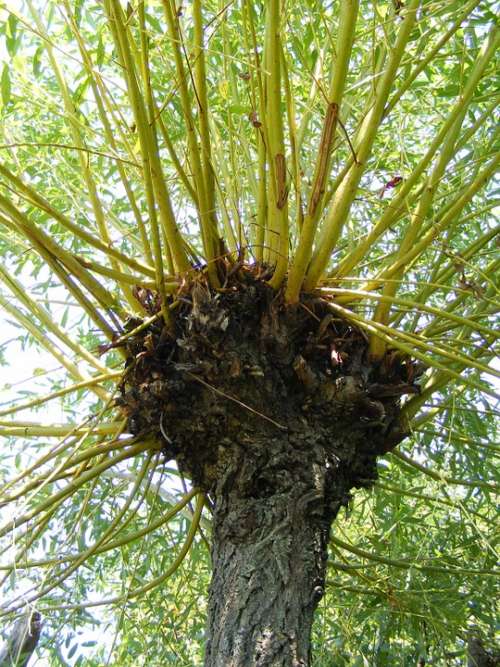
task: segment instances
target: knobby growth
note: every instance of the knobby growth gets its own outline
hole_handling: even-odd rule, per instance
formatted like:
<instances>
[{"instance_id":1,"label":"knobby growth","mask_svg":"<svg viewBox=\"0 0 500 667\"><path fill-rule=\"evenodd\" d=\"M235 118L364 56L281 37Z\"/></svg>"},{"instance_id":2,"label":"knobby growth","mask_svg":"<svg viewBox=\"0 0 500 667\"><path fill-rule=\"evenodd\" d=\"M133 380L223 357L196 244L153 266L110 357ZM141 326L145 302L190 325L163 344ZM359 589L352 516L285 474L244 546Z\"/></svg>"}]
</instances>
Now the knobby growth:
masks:
<instances>
[{"instance_id":1,"label":"knobby growth","mask_svg":"<svg viewBox=\"0 0 500 667\"><path fill-rule=\"evenodd\" d=\"M297 432L296 442L320 438L325 448L332 447L330 465L343 470L347 488L340 493L343 498L351 486L368 486L375 476L374 456L392 450L409 432L400 420L399 397L419 393L418 380L422 372L413 361L393 351L381 361L370 360L367 337L361 330L336 315L319 295L303 295L299 304L290 306L257 275L259 270L244 268L224 289L213 291L202 276L176 294L171 321L165 324L161 315L147 327L136 321L136 328L110 346L124 348L126 372L120 384L120 395L116 402L127 419L127 430L137 435L151 434L162 443L165 455L176 458L181 469L202 489L212 493L224 468L224 448L243 438L243 443L257 429L269 434ZM338 430L352 432L352 446L344 453L333 444ZM139 297L149 300L154 309L157 298L143 290Z\"/></svg>"}]
</instances>

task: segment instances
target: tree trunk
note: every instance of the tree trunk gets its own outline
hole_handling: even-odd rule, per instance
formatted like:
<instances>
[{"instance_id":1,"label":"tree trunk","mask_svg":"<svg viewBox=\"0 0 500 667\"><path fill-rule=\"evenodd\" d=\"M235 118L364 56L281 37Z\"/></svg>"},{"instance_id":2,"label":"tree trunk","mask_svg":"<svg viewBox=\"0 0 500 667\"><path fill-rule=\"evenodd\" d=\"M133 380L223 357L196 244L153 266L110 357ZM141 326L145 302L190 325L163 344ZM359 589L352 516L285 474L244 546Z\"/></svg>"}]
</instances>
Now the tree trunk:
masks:
<instances>
[{"instance_id":1,"label":"tree trunk","mask_svg":"<svg viewBox=\"0 0 500 667\"><path fill-rule=\"evenodd\" d=\"M495 650L486 650L482 639L478 636L471 634L468 639L467 654L467 667L497 667L500 663L500 653Z\"/></svg>"},{"instance_id":2,"label":"tree trunk","mask_svg":"<svg viewBox=\"0 0 500 667\"><path fill-rule=\"evenodd\" d=\"M287 438L273 438L268 442L240 443L239 454L226 470L216 489L213 529L213 575L209 600L208 641L205 662L206 667L298 667L310 664L310 635L315 609L324 592L328 539L331 522L345 498L346 489L342 479L336 486L332 468L327 468L322 461Z\"/></svg>"},{"instance_id":3,"label":"tree trunk","mask_svg":"<svg viewBox=\"0 0 500 667\"><path fill-rule=\"evenodd\" d=\"M8 637L5 645L0 651L0 667L26 667L39 641L41 630L41 616L38 612L30 610L23 616L16 621Z\"/></svg>"},{"instance_id":4,"label":"tree trunk","mask_svg":"<svg viewBox=\"0 0 500 667\"><path fill-rule=\"evenodd\" d=\"M310 664L310 635L314 612L323 594L330 527L341 506L346 506L352 487L369 487L376 478L376 457L394 447L405 435L405 425L400 423L399 397L419 390L413 384L419 376L412 361L392 352L376 364L371 360L365 335L330 312L328 303L314 295L303 295L300 304L290 306L263 281L250 271L239 276L237 282L216 293L199 281L188 287L173 321L167 328L157 321L128 342L127 376L121 387L120 404L133 432L156 432L163 441L166 457L175 457L177 464L213 502L213 578L210 591L206 667L296 667Z\"/></svg>"}]
</instances>

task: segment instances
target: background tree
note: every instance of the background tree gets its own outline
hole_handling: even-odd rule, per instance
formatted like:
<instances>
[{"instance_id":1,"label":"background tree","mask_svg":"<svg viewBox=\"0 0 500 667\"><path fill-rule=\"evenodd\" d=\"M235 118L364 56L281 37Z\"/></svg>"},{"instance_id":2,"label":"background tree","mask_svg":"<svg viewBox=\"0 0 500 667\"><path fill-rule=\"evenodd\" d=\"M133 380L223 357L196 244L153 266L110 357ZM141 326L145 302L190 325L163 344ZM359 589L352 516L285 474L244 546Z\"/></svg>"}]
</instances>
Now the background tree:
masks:
<instances>
[{"instance_id":1,"label":"background tree","mask_svg":"<svg viewBox=\"0 0 500 667\"><path fill-rule=\"evenodd\" d=\"M2 539L3 620L15 618L27 604L46 616L47 648L54 664L201 664L208 610L206 665L308 664L312 646L316 665L463 663L471 623L484 642L493 623L494 546L492 532L495 393L491 382L496 340L498 237L491 212L497 204L493 182L498 162L494 67L499 35L491 2L278 2L161 1L84 3L27 1L1 8L2 65L1 80L3 142L0 169L1 304L14 331L2 345L9 395L0 412ZM16 386L15 370L28 350L44 351L29 383ZM114 630L97 644L91 626ZM204 596L213 570L208 607Z\"/></svg>"}]
</instances>

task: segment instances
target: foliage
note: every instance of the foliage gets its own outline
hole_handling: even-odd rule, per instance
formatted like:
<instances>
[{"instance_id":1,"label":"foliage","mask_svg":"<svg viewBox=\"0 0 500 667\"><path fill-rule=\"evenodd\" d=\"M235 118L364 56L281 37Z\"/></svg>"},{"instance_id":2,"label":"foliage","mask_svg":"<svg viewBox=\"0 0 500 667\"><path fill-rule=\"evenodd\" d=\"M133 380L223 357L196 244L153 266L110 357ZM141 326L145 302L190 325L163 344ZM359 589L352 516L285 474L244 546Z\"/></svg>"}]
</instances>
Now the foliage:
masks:
<instances>
[{"instance_id":1,"label":"foliage","mask_svg":"<svg viewBox=\"0 0 500 667\"><path fill-rule=\"evenodd\" d=\"M373 490L358 493L348 516L337 522L331 545L329 589L318 613L314 637L317 665L415 664L423 656L437 664L462 664L469 627L487 636L494 628L493 589L495 559L493 529L496 394L493 386L498 284L498 231L491 212L499 205L494 177L498 163L497 91L493 79L499 35L490 1L318 2L192 0L182 6L172 0L81 2L28 1L0 4L1 159L0 164L0 303L5 312L7 336L0 346L6 400L0 407L0 456L3 613L10 620L24 604L36 604L46 618L44 646L53 664L200 664L209 573L210 512L150 440L132 437L112 407L124 364L118 348L101 357L98 349L138 325L127 319L150 317L138 295L157 290L165 318L180 287L202 266L213 287L220 287L219 261L261 263L274 269L270 282L293 304L302 290L320 289L337 313L365 330L374 359L392 350L418 358L427 369L420 394L404 403L412 434L399 449L380 459L380 480ZM93 644L97 627L109 629L106 645ZM18 384L24 359L31 377Z\"/></svg>"}]
</instances>

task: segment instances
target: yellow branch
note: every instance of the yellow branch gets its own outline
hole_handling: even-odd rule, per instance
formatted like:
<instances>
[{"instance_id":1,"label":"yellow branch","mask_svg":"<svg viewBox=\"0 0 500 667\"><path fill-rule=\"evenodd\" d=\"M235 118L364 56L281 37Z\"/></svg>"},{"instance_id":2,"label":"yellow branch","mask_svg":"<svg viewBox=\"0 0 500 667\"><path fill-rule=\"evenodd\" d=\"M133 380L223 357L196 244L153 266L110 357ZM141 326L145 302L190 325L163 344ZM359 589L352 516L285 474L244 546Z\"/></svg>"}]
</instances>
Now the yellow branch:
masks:
<instances>
[{"instance_id":1,"label":"yellow branch","mask_svg":"<svg viewBox=\"0 0 500 667\"><path fill-rule=\"evenodd\" d=\"M310 194L307 211L303 222L295 255L290 270L286 292L286 299L290 302L297 302L300 290L311 256L318 221L321 213L327 179L330 173L332 145L334 139L348 71L356 24L359 4L357 0L342 0L340 7L340 22L336 48L337 57L332 60L330 79L330 88L327 101L327 105Z\"/></svg>"}]
</instances>

